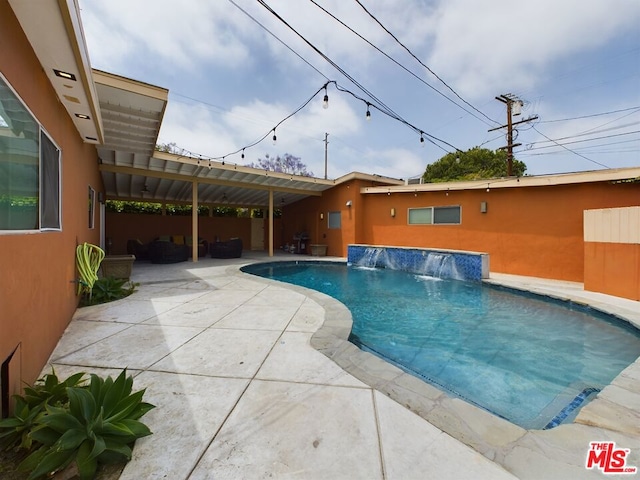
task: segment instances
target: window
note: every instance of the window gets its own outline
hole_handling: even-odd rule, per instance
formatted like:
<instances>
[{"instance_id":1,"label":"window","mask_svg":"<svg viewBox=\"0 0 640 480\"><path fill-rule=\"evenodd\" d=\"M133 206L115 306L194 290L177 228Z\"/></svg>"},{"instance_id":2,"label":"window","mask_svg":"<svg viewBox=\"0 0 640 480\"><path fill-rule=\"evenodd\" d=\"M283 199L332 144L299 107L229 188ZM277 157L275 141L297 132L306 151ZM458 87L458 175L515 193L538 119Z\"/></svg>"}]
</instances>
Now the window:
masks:
<instances>
[{"instance_id":1,"label":"window","mask_svg":"<svg viewBox=\"0 0 640 480\"><path fill-rule=\"evenodd\" d=\"M411 225L438 224L461 224L461 206L445 206L443 207L435 207L413 208L409 208L408 223Z\"/></svg>"},{"instance_id":2,"label":"window","mask_svg":"<svg viewBox=\"0 0 640 480\"><path fill-rule=\"evenodd\" d=\"M59 230L61 226L60 183L60 151L0 73L0 230Z\"/></svg>"},{"instance_id":3,"label":"window","mask_svg":"<svg viewBox=\"0 0 640 480\"><path fill-rule=\"evenodd\" d=\"M341 212L339 211L336 211L332 212L328 212L328 228L331 229L340 229L341 227Z\"/></svg>"}]
</instances>

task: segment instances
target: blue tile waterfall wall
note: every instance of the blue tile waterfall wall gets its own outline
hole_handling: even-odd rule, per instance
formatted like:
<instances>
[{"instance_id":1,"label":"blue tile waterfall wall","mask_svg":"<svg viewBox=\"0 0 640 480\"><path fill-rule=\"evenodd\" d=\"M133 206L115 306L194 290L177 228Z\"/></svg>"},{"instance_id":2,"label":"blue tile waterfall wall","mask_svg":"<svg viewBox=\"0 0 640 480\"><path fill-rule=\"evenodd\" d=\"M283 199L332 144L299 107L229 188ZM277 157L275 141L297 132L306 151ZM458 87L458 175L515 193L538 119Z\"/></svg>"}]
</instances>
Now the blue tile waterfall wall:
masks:
<instances>
[{"instance_id":1,"label":"blue tile waterfall wall","mask_svg":"<svg viewBox=\"0 0 640 480\"><path fill-rule=\"evenodd\" d=\"M362 265L371 267L386 268L407 271L412 273L433 275L443 278L453 278L471 281L478 281L489 277L489 257L487 253L467 252L452 250L446 250L368 245L348 245L348 253L347 258L348 264ZM448 268L440 269L436 273L429 265L434 263L432 259L442 263L444 258L453 265L453 269Z\"/></svg>"}]
</instances>

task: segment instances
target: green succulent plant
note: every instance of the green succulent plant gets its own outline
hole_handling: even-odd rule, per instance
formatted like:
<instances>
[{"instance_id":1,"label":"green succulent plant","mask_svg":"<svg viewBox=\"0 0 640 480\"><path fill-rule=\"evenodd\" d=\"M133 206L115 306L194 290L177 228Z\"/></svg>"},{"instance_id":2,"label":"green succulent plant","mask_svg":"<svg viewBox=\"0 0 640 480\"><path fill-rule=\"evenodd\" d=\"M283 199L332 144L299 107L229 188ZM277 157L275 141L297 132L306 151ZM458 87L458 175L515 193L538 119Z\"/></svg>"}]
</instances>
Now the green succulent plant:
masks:
<instances>
[{"instance_id":1,"label":"green succulent plant","mask_svg":"<svg viewBox=\"0 0 640 480\"><path fill-rule=\"evenodd\" d=\"M91 291L90 295L85 295L82 297L81 304L83 306L93 305L105 303L124 298L133 293L139 284L123 279L119 279L112 277L104 277L96 280Z\"/></svg>"},{"instance_id":2,"label":"green succulent plant","mask_svg":"<svg viewBox=\"0 0 640 480\"><path fill-rule=\"evenodd\" d=\"M28 402L23 398L17 395L13 397L15 401L14 416L0 420L0 447L5 448L8 450L15 447L26 449L30 449L33 441L29 434L33 428L37 425L37 421L43 414L43 405L30 406Z\"/></svg>"},{"instance_id":3,"label":"green succulent plant","mask_svg":"<svg viewBox=\"0 0 640 480\"><path fill-rule=\"evenodd\" d=\"M0 441L6 444L33 450L18 467L18 471L29 472L28 480L36 480L63 469L75 461L79 476L82 480L94 478L99 463L112 463L125 462L131 459L132 445L136 440L152 433L139 419L155 406L142 401L145 389L132 393L133 377L127 377L125 368L115 380L92 375L88 384L82 385L82 374L73 375L63 382L59 382L55 374L44 378L23 397L17 396L14 416L0 422Z\"/></svg>"},{"instance_id":4,"label":"green succulent plant","mask_svg":"<svg viewBox=\"0 0 640 480\"><path fill-rule=\"evenodd\" d=\"M31 387L28 386L24 388L24 399L28 404L32 408L46 404L54 406L59 406L68 402L67 387L77 387L83 383L84 372L77 373L69 377L63 381L59 381L54 369L52 369L52 373L46 374L41 378Z\"/></svg>"},{"instance_id":5,"label":"green succulent plant","mask_svg":"<svg viewBox=\"0 0 640 480\"><path fill-rule=\"evenodd\" d=\"M29 433L37 424L38 419L45 413L45 404L59 406L68 403L67 388L78 386L82 381L83 373L78 373L60 382L52 368L52 373L44 375L31 387L25 387L23 396L14 395L15 404L14 413L12 417L0 420L0 447L8 449L16 447L27 449L31 448L33 441Z\"/></svg>"}]
</instances>

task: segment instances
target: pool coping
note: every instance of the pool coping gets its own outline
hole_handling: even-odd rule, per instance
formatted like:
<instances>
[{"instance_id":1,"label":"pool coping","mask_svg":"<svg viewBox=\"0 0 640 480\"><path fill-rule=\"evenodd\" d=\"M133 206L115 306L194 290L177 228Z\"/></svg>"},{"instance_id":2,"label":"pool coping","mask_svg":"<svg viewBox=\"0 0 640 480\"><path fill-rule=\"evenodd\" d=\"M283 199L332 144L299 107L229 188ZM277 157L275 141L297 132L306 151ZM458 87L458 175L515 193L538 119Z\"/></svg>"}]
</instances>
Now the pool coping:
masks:
<instances>
[{"instance_id":1,"label":"pool coping","mask_svg":"<svg viewBox=\"0 0 640 480\"><path fill-rule=\"evenodd\" d=\"M521 478L573 478L599 474L598 470L586 471L585 463L590 441L613 441L620 446L631 450L627 465L640 465L640 358L624 370L587 405L583 407L574 422L561 425L549 430L527 430L460 399L451 397L445 393L368 352L363 351L348 341L352 326L352 316L347 307L339 301L321 292L287 283L251 275L255 279L270 283L274 283L305 295L320 305L325 311L324 324L311 336L311 345L359 380L393 399L454 438L464 443ZM619 317L640 329L640 308L636 314L632 304L640 304L629 300L630 308L620 307L616 303L624 303L624 299L580 290L581 284L498 274L493 274L484 282L583 305ZM320 259L299 260L303 262L347 262L341 258L329 257ZM287 261L271 259L259 263Z\"/></svg>"}]
</instances>

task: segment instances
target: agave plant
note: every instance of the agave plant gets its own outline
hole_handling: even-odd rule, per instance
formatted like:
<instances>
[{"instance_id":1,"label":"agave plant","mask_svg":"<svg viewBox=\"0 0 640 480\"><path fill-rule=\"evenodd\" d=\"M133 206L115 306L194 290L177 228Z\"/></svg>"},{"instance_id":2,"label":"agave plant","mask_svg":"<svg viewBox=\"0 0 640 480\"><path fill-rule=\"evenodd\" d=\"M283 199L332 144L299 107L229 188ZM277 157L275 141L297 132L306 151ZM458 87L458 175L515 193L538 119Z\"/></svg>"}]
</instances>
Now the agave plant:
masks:
<instances>
[{"instance_id":1,"label":"agave plant","mask_svg":"<svg viewBox=\"0 0 640 480\"><path fill-rule=\"evenodd\" d=\"M104 277L95 281L90 295L82 298L82 306L106 303L126 297L135 291L137 284L124 279L119 279L112 277Z\"/></svg>"},{"instance_id":2,"label":"agave plant","mask_svg":"<svg viewBox=\"0 0 640 480\"><path fill-rule=\"evenodd\" d=\"M15 447L30 449L33 441L29 434L33 428L37 425L37 421L43 414L43 405L30 406L22 397L16 395L13 397L15 401L14 416L0 420L0 446L8 450Z\"/></svg>"},{"instance_id":3,"label":"agave plant","mask_svg":"<svg viewBox=\"0 0 640 480\"><path fill-rule=\"evenodd\" d=\"M60 383L53 369L51 374L47 374L37 380L33 387L25 387L23 396L14 395L15 404L14 413L12 417L0 420L0 446L8 449L16 447L29 450L32 446L33 440L29 433L38 425L38 421L45 413L45 405L61 406L68 403L67 388L81 385L84 373L76 373Z\"/></svg>"},{"instance_id":4,"label":"agave plant","mask_svg":"<svg viewBox=\"0 0 640 480\"><path fill-rule=\"evenodd\" d=\"M126 369L113 381L110 376L104 380L93 374L88 387L67 387L68 408L44 404L45 412L37 418L35 427L30 434L31 439L43 445L25 459L17 469L31 473L27 480L34 480L46 475L63 469L75 461L81 480L93 478L99 463L114 463L131 460L131 446L136 439L152 434L150 430L138 419L155 406L141 401L146 390L131 393L133 381L132 377L126 377Z\"/></svg>"},{"instance_id":5,"label":"agave plant","mask_svg":"<svg viewBox=\"0 0 640 480\"><path fill-rule=\"evenodd\" d=\"M68 402L67 388L80 386L83 382L84 372L77 373L69 377L63 381L59 381L54 369L52 369L52 373L46 374L41 378L37 380L33 387L24 387L24 399L28 404L32 408L46 404L54 406L60 406Z\"/></svg>"}]
</instances>

